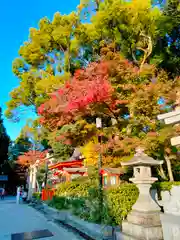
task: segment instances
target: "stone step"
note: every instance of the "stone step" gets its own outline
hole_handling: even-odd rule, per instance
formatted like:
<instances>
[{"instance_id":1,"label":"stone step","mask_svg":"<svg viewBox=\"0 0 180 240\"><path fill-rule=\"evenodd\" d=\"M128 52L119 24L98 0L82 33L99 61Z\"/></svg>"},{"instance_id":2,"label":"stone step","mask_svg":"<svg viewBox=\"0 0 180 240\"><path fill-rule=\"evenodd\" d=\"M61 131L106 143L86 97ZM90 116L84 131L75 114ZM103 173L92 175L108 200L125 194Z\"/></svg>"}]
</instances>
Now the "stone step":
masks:
<instances>
[{"instance_id":1,"label":"stone step","mask_svg":"<svg viewBox=\"0 0 180 240\"><path fill-rule=\"evenodd\" d=\"M133 239L132 240L136 239L141 240L142 238L142 240L146 239L151 240L163 240L163 234L161 225L157 226L147 226L139 225L132 223L130 223L126 221L125 220L122 224L123 234L124 234L130 237L129 238L125 238L125 240L127 239L129 240ZM134 237L131 237L132 236Z\"/></svg>"}]
</instances>

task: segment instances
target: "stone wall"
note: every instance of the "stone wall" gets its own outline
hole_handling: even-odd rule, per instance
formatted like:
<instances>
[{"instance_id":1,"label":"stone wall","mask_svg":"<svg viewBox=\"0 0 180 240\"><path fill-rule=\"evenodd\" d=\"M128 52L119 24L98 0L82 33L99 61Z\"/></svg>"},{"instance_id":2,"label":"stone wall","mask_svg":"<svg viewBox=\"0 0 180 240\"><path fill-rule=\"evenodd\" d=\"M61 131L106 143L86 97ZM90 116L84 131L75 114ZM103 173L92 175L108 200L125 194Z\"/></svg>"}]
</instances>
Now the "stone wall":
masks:
<instances>
[{"instance_id":1,"label":"stone wall","mask_svg":"<svg viewBox=\"0 0 180 240\"><path fill-rule=\"evenodd\" d=\"M164 240L180 240L180 186L173 186L171 190L169 191L165 191L161 193L162 200L158 201L157 199L159 205L163 207L164 211L165 212L161 214L161 219L163 231Z\"/></svg>"},{"instance_id":2,"label":"stone wall","mask_svg":"<svg viewBox=\"0 0 180 240\"><path fill-rule=\"evenodd\" d=\"M43 212L47 215L49 219L54 220L56 220L64 223L76 229L81 232L86 234L90 239L101 240L112 240L112 226L106 226L88 222L78 218L78 217L72 215L70 211L66 210L62 210L60 211L50 207L48 205L44 204L43 205ZM118 226L116 230L115 230L120 238L121 239L120 229Z\"/></svg>"},{"instance_id":3,"label":"stone wall","mask_svg":"<svg viewBox=\"0 0 180 240\"><path fill-rule=\"evenodd\" d=\"M158 201L161 206L163 206L164 210L164 213L170 214L178 216L180 216L180 186L173 186L171 190L169 191L165 191L161 193L162 200L160 201Z\"/></svg>"}]
</instances>

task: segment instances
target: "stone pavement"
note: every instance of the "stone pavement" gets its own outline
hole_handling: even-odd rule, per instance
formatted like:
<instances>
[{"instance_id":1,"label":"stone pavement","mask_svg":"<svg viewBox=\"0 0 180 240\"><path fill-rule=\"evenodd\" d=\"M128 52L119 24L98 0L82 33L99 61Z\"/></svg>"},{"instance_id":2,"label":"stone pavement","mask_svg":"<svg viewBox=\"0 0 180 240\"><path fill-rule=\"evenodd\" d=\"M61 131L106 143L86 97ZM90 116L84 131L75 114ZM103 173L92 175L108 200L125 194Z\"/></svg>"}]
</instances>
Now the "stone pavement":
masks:
<instances>
[{"instance_id":1,"label":"stone pavement","mask_svg":"<svg viewBox=\"0 0 180 240\"><path fill-rule=\"evenodd\" d=\"M70 231L67 230L62 227L58 226L54 223L50 221L47 220L42 214L38 212L34 209L24 204L16 204L15 200L16 199L12 197L8 197L4 199L6 200L0 200L0 240L10 240L12 239L11 234L36 231L47 229L55 236L51 237L41 238L39 239L46 240L78 240L82 239L81 237L76 235Z\"/></svg>"}]
</instances>

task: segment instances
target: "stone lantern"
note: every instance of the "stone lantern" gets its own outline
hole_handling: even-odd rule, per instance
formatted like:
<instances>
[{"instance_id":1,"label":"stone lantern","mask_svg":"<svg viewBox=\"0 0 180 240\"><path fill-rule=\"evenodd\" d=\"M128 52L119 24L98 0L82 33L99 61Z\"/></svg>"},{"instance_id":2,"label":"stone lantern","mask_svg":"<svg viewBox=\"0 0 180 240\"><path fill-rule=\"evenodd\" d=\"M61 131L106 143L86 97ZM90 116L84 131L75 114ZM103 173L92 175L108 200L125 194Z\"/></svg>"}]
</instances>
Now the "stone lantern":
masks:
<instances>
[{"instance_id":1,"label":"stone lantern","mask_svg":"<svg viewBox=\"0 0 180 240\"><path fill-rule=\"evenodd\" d=\"M123 166L133 166L134 176L129 180L136 184L139 190L139 196L135 204L133 205L132 210L127 217L127 221L123 221L122 225L123 239L126 240L140 239L147 240L162 240L163 236L160 218L160 208L152 198L150 194L150 189L152 184L159 179L152 177L151 172L151 166L161 165L164 161L155 160L144 153L143 149L138 148L133 158L129 161L120 163Z\"/></svg>"}]
</instances>

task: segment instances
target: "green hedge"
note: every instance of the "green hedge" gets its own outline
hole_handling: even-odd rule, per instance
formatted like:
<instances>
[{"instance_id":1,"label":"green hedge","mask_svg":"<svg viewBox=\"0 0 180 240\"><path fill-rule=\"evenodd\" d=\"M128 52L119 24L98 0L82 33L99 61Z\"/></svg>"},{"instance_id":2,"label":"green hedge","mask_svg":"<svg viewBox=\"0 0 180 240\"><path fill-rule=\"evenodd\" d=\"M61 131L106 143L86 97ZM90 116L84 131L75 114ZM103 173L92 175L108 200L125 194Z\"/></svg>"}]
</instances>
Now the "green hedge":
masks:
<instances>
[{"instance_id":1,"label":"green hedge","mask_svg":"<svg viewBox=\"0 0 180 240\"><path fill-rule=\"evenodd\" d=\"M170 191L173 185L177 186L180 185L180 182L156 182L152 185L152 189L157 189L159 191Z\"/></svg>"},{"instance_id":2,"label":"green hedge","mask_svg":"<svg viewBox=\"0 0 180 240\"><path fill-rule=\"evenodd\" d=\"M100 219L99 200L99 194L97 186L90 183L81 183L71 182L67 183L60 184L56 191L56 195L50 203L50 205L58 209L68 209L72 210L73 214L77 215L82 218L86 220L98 223ZM104 191L103 195L103 200L104 204L103 209L103 222L110 224L114 224L116 225L121 223L122 219L126 218L127 214L131 209L137 198L138 194L138 190L134 184L123 184L118 187L111 188Z\"/></svg>"},{"instance_id":3,"label":"green hedge","mask_svg":"<svg viewBox=\"0 0 180 240\"><path fill-rule=\"evenodd\" d=\"M180 182L156 182L152 185L151 189L156 189L158 194L158 198L161 199L161 192L164 191L170 191L173 185L176 186L180 185Z\"/></svg>"},{"instance_id":4,"label":"green hedge","mask_svg":"<svg viewBox=\"0 0 180 240\"><path fill-rule=\"evenodd\" d=\"M83 183L72 181L74 182L65 183L61 183L57 188L56 192L56 196L60 196L73 197L87 197L88 195L88 190L92 185L92 183L91 182L87 182Z\"/></svg>"},{"instance_id":5,"label":"green hedge","mask_svg":"<svg viewBox=\"0 0 180 240\"><path fill-rule=\"evenodd\" d=\"M67 198L62 196L58 197L59 196L54 196L52 200L50 201L49 201L48 205L55 208L59 210L66 209L70 208L69 207L69 202Z\"/></svg>"},{"instance_id":6,"label":"green hedge","mask_svg":"<svg viewBox=\"0 0 180 240\"><path fill-rule=\"evenodd\" d=\"M84 219L92 222L99 223L100 218L99 201L99 193L98 189L97 184L89 181L87 182L82 182L82 183L74 181L75 182L64 183L60 184L57 189L56 195L50 203L50 205L60 210L63 209L69 209L76 215ZM138 190L135 184L127 183L122 184L103 191L103 212L102 214L104 223L114 225L121 225L122 220L126 218L128 213L130 212L133 205L136 201L138 197ZM153 189L157 189L158 193L162 191L170 190L173 185L180 185L180 182L155 182L152 187Z\"/></svg>"},{"instance_id":7,"label":"green hedge","mask_svg":"<svg viewBox=\"0 0 180 240\"><path fill-rule=\"evenodd\" d=\"M40 192L36 192L34 193L33 194L33 198L37 199L35 200L40 200L41 198L41 193Z\"/></svg>"},{"instance_id":8,"label":"green hedge","mask_svg":"<svg viewBox=\"0 0 180 240\"><path fill-rule=\"evenodd\" d=\"M133 205L136 201L138 197L139 193L137 187L133 184L123 184L119 186L118 187L109 189L107 192L107 199L109 211L109 213L111 216L113 220L116 224L120 224L127 216L129 212L130 212Z\"/></svg>"}]
</instances>

